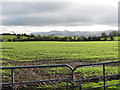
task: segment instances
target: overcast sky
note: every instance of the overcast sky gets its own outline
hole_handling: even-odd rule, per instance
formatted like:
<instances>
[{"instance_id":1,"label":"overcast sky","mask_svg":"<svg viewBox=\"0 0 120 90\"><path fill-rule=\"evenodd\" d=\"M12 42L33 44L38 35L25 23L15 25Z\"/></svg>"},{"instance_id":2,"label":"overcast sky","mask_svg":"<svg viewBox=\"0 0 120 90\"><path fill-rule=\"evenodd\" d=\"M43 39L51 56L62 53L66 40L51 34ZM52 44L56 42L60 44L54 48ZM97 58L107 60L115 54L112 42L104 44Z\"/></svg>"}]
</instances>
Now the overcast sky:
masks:
<instances>
[{"instance_id":1,"label":"overcast sky","mask_svg":"<svg viewBox=\"0 0 120 90\"><path fill-rule=\"evenodd\" d=\"M2 23L0 26L1 31L0 32L9 32L13 31L17 33L25 33L46 31L57 30L61 31L65 30L76 31L96 31L105 30L116 29L117 31L118 17L118 0L79 0L79 2L72 1L72 0L68 2L64 0L61 1L63 2L55 2L55 0L50 2L34 2L15 2L14 1L12 2L2 2L2 13L0 16L1 21L2 19Z\"/></svg>"}]
</instances>

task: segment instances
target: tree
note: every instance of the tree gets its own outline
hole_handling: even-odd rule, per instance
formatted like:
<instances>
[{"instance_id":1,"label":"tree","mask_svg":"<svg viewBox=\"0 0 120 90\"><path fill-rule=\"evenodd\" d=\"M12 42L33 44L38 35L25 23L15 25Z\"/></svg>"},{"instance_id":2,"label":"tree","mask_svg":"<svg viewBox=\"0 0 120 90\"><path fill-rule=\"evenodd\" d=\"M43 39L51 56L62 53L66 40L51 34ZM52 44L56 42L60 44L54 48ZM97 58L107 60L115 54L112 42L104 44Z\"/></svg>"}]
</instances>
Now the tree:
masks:
<instances>
[{"instance_id":1,"label":"tree","mask_svg":"<svg viewBox=\"0 0 120 90\"><path fill-rule=\"evenodd\" d=\"M86 41L87 39L87 38L83 36L83 41Z\"/></svg>"},{"instance_id":2,"label":"tree","mask_svg":"<svg viewBox=\"0 0 120 90\"><path fill-rule=\"evenodd\" d=\"M8 38L8 42L11 42L13 40L9 39Z\"/></svg>"},{"instance_id":3,"label":"tree","mask_svg":"<svg viewBox=\"0 0 120 90\"><path fill-rule=\"evenodd\" d=\"M116 37L120 34L116 31L112 31L114 32L110 32L109 35L111 41L113 41L115 36Z\"/></svg>"},{"instance_id":4,"label":"tree","mask_svg":"<svg viewBox=\"0 0 120 90\"><path fill-rule=\"evenodd\" d=\"M72 37L68 37L68 40L71 41L72 41Z\"/></svg>"},{"instance_id":5,"label":"tree","mask_svg":"<svg viewBox=\"0 0 120 90\"><path fill-rule=\"evenodd\" d=\"M75 35L73 40L75 41L76 40L76 36Z\"/></svg>"},{"instance_id":6,"label":"tree","mask_svg":"<svg viewBox=\"0 0 120 90\"><path fill-rule=\"evenodd\" d=\"M106 33L102 33L101 36L102 39L103 37L106 42L108 35Z\"/></svg>"},{"instance_id":7,"label":"tree","mask_svg":"<svg viewBox=\"0 0 120 90\"><path fill-rule=\"evenodd\" d=\"M31 37L35 37L35 35L33 34L31 34Z\"/></svg>"},{"instance_id":8,"label":"tree","mask_svg":"<svg viewBox=\"0 0 120 90\"><path fill-rule=\"evenodd\" d=\"M23 33L23 36L27 36L27 34L25 33Z\"/></svg>"},{"instance_id":9,"label":"tree","mask_svg":"<svg viewBox=\"0 0 120 90\"><path fill-rule=\"evenodd\" d=\"M64 41L67 41L67 37L64 37L60 40Z\"/></svg>"},{"instance_id":10,"label":"tree","mask_svg":"<svg viewBox=\"0 0 120 90\"><path fill-rule=\"evenodd\" d=\"M20 39L21 37L21 35L19 34L17 34L17 39Z\"/></svg>"},{"instance_id":11,"label":"tree","mask_svg":"<svg viewBox=\"0 0 120 90\"><path fill-rule=\"evenodd\" d=\"M110 39L112 42L114 39L114 37L111 36Z\"/></svg>"},{"instance_id":12,"label":"tree","mask_svg":"<svg viewBox=\"0 0 120 90\"><path fill-rule=\"evenodd\" d=\"M92 39L90 35L88 38L88 41L91 41Z\"/></svg>"}]
</instances>

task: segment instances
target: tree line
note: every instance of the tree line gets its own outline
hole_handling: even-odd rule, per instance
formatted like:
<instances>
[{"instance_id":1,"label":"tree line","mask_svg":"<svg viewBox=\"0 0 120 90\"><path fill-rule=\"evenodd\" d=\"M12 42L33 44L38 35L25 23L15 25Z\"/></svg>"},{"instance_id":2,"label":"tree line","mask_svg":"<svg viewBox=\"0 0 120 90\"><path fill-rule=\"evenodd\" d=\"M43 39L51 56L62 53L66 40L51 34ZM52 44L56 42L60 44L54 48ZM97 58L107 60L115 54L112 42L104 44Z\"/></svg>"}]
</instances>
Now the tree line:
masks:
<instances>
[{"instance_id":1,"label":"tree line","mask_svg":"<svg viewBox=\"0 0 120 90\"><path fill-rule=\"evenodd\" d=\"M55 36L54 34L50 35L43 35L45 36L41 35L36 35L30 34L32 35L27 35L26 33L22 34L16 34L4 33L0 35L16 35L16 38L10 39L10 38L6 41L10 42L14 41L12 42L21 41L109 41L107 40L112 41L114 40L114 37L116 37L120 36L120 33L116 31L113 31L111 32L109 34L103 33L99 36L91 36L87 37L83 36L78 37L76 36L72 37L68 36L64 36L60 37L61 36ZM23 36L27 37L28 38L23 38ZM0 41L4 41L2 38Z\"/></svg>"}]
</instances>

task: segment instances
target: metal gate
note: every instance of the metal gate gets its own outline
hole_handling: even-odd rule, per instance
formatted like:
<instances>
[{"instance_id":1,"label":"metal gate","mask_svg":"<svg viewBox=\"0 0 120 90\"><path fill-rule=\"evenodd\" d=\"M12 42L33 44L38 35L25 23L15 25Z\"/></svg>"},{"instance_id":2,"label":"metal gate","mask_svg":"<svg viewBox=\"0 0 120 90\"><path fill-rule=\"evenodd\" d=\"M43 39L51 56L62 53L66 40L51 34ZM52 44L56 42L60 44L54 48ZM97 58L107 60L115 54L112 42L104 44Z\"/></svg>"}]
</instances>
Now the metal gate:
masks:
<instances>
[{"instance_id":1,"label":"metal gate","mask_svg":"<svg viewBox=\"0 0 120 90\"><path fill-rule=\"evenodd\" d=\"M74 67L76 68L73 68L69 65L64 64L56 65L48 65L32 66L24 66L8 67L0 67L0 68L2 71L6 70L10 70L6 72L10 74L7 76L11 77L9 82L8 83L4 82L0 83L1 87L7 86L7 85L9 86L9 90L11 89L12 90L16 90L16 86L18 85L34 83L41 83L46 82L44 83L50 82L54 82L56 81L61 82L65 82L60 85L64 84L64 89L69 90L83 90L94 89L103 88L105 90L106 87L112 86L116 86L120 85L120 83L116 84L106 85L106 81L109 81L105 78L110 78L117 77L118 80L120 76L120 71L117 71L119 72L111 75L107 75L106 72L106 67L107 69L108 65L113 64L110 66L116 66L116 64L119 69L119 65L120 61L115 61L113 62L98 63L92 64L81 65ZM24 81L20 82L22 81L17 82L16 76L18 75L19 77L19 79L26 77L37 75L35 74L38 73L42 74L44 70L45 71L56 71L54 72L60 75L56 75L56 76L54 74L53 72L49 72L50 75L53 75L53 76L49 76L52 78L54 75L56 77L56 79L51 79L47 78L49 79L40 80ZM85 70L86 66L88 68L95 68L99 67L101 70L102 76L97 77L99 76L85 78L81 77L83 72L80 70ZM83 88L83 87L86 82L88 83L93 82L99 81L98 79L104 80L103 81L103 85L99 86L100 87ZM24 73L26 73L26 75L23 75L23 71L22 72L23 68L25 70ZM60 70L65 72L60 73L60 74L59 73L59 69ZM44 75L41 75L44 76L49 75L47 74L48 72ZM36 78L41 77L38 75L38 76L34 78ZM63 75L63 73L66 73L66 75ZM40 73L40 70L39 69L42 69ZM20 72L21 72L21 74L17 73ZM38 69L37 71L34 70ZM32 79L34 79L33 77ZM86 81L90 81L88 82ZM52 86L54 86L53 84ZM4 88L2 89L4 90ZM49 69L46 69L47 68ZM78 74L80 75L77 75Z\"/></svg>"}]
</instances>

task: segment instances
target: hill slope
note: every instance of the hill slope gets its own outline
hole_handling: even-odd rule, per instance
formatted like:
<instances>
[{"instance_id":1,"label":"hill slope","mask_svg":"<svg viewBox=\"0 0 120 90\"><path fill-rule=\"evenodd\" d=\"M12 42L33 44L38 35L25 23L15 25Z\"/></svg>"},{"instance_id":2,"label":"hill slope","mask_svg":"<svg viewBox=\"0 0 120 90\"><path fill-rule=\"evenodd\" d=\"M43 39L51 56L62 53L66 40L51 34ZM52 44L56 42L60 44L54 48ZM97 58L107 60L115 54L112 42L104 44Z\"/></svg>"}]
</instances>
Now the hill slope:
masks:
<instances>
[{"instance_id":1,"label":"hill slope","mask_svg":"<svg viewBox=\"0 0 120 90\"><path fill-rule=\"evenodd\" d=\"M101 34L101 33L105 32L107 34L113 31L117 31L116 30L112 30L100 31L70 31L66 30L62 31L52 30L54 31L44 32L34 32L29 34L40 35L52 35L53 34L57 36L100 36Z\"/></svg>"}]
</instances>

